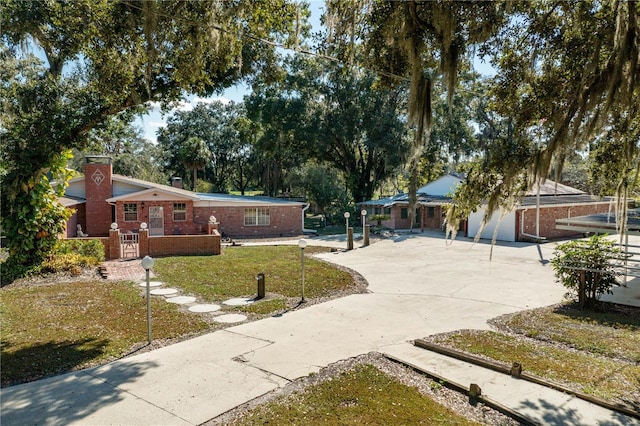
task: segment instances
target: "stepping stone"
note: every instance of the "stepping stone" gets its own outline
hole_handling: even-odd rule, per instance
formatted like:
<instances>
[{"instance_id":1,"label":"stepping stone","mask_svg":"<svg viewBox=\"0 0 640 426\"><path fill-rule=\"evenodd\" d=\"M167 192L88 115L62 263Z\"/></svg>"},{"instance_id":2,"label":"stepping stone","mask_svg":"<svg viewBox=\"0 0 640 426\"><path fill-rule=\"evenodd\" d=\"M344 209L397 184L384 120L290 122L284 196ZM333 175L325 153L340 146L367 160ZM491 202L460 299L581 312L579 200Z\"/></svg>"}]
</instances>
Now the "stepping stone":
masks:
<instances>
[{"instance_id":1,"label":"stepping stone","mask_svg":"<svg viewBox=\"0 0 640 426\"><path fill-rule=\"evenodd\" d=\"M226 323L228 324L233 323L237 323L245 321L248 318L244 315L238 314L224 314L226 315L221 315L214 318L212 319L216 322L221 323Z\"/></svg>"},{"instance_id":2,"label":"stepping stone","mask_svg":"<svg viewBox=\"0 0 640 426\"><path fill-rule=\"evenodd\" d=\"M163 284L162 282L156 281L150 281L149 286L151 287L155 287L162 286ZM146 287L146 282L140 282L139 285L141 287Z\"/></svg>"},{"instance_id":3,"label":"stepping stone","mask_svg":"<svg viewBox=\"0 0 640 426\"><path fill-rule=\"evenodd\" d=\"M196 298L191 296L179 296L175 297L167 298L166 301L170 303L181 304L185 304L192 303L196 301Z\"/></svg>"},{"instance_id":4,"label":"stepping stone","mask_svg":"<svg viewBox=\"0 0 640 426\"><path fill-rule=\"evenodd\" d=\"M228 306L243 306L248 305L254 302L254 298L233 298L222 302L222 303Z\"/></svg>"},{"instance_id":5,"label":"stepping stone","mask_svg":"<svg viewBox=\"0 0 640 426\"><path fill-rule=\"evenodd\" d=\"M209 312L213 312L218 310L222 308L219 305L215 304L200 304L189 307L188 310L191 312L204 313Z\"/></svg>"},{"instance_id":6,"label":"stepping stone","mask_svg":"<svg viewBox=\"0 0 640 426\"><path fill-rule=\"evenodd\" d=\"M150 291L151 295L164 295L162 296L170 295L178 293L178 290L169 288L164 288L166 289L155 289Z\"/></svg>"}]
</instances>

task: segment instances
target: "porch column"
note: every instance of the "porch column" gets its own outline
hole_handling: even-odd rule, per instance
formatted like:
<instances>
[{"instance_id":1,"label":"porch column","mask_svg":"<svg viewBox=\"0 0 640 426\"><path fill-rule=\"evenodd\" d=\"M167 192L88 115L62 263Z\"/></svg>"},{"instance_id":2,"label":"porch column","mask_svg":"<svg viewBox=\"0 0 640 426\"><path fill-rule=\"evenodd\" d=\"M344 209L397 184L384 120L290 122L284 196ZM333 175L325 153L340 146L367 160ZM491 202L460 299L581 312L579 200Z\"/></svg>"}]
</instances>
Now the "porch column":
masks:
<instances>
[{"instance_id":1,"label":"porch column","mask_svg":"<svg viewBox=\"0 0 640 426\"><path fill-rule=\"evenodd\" d=\"M121 257L120 238L120 234L118 228L109 230L109 260L115 259L119 259Z\"/></svg>"},{"instance_id":2,"label":"porch column","mask_svg":"<svg viewBox=\"0 0 640 426\"><path fill-rule=\"evenodd\" d=\"M144 257L150 255L149 244L149 229L140 229L138 232L138 236L139 240L138 243L139 257L143 258Z\"/></svg>"}]
</instances>

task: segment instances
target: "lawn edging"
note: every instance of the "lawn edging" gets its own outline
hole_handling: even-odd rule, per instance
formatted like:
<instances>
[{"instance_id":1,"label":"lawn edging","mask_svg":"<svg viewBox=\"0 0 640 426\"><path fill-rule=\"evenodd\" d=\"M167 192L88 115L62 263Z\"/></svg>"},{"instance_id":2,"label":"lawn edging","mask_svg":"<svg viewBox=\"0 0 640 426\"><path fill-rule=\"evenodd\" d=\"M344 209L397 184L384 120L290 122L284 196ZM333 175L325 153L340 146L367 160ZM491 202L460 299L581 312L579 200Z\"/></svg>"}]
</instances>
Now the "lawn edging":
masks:
<instances>
[{"instance_id":1,"label":"lawn edging","mask_svg":"<svg viewBox=\"0 0 640 426\"><path fill-rule=\"evenodd\" d=\"M578 391L557 383L540 378L521 370L522 365L520 364L509 366L499 362L489 360L454 349L440 345L421 339L415 339L413 342L414 346L467 362L508 375L557 390L613 411L618 412L640 420L640 413L627 405L611 402L601 398Z\"/></svg>"}]
</instances>

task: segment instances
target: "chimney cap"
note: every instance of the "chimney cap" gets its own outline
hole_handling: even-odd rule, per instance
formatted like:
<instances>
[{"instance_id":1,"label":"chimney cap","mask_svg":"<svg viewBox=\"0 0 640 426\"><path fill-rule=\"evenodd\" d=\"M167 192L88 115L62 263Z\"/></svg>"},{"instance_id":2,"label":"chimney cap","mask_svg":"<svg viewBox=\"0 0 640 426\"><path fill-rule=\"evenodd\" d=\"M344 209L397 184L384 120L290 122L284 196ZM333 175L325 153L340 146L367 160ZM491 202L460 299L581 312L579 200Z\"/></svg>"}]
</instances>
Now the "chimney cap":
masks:
<instances>
[{"instance_id":1,"label":"chimney cap","mask_svg":"<svg viewBox=\"0 0 640 426\"><path fill-rule=\"evenodd\" d=\"M111 164L112 162L112 157L108 156L94 155L90 156L85 156L85 164Z\"/></svg>"}]
</instances>

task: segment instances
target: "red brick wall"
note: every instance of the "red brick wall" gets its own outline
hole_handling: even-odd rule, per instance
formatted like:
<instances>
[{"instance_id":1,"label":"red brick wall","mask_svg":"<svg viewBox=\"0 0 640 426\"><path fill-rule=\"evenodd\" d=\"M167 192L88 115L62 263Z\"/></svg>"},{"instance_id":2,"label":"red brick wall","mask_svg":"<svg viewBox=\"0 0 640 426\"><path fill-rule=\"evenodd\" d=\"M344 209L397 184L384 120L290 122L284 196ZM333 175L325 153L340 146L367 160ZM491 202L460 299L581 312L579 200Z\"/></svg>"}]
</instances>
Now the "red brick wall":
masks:
<instances>
[{"instance_id":1,"label":"red brick wall","mask_svg":"<svg viewBox=\"0 0 640 426\"><path fill-rule=\"evenodd\" d=\"M221 238L219 234L211 235L181 235L157 237L148 237L148 243L149 251L148 255L152 256L185 255L219 255L221 251ZM141 252L140 255L142 257L147 254Z\"/></svg>"},{"instance_id":2,"label":"red brick wall","mask_svg":"<svg viewBox=\"0 0 640 426\"><path fill-rule=\"evenodd\" d=\"M609 211L609 202L598 203L557 207L540 207L540 236L549 239L565 238L580 235L574 231L556 229L556 219L583 216L598 213L605 213ZM536 235L536 208L534 206L526 210L524 209L516 211L516 236L517 241L526 241L532 239L521 234ZM522 223L523 211L524 213L524 228L523 230Z\"/></svg>"},{"instance_id":3,"label":"red brick wall","mask_svg":"<svg viewBox=\"0 0 640 426\"><path fill-rule=\"evenodd\" d=\"M174 201L153 201L137 202L138 208L138 220L134 222L126 222L124 219L124 201L118 201L116 205L116 216L119 228L124 232L138 230L142 222L149 224L149 208L153 206L162 206L164 219L164 235L178 235L199 234L206 233L206 228L205 224L193 222L193 201L183 201L186 205L186 221L173 221L173 213Z\"/></svg>"},{"instance_id":4,"label":"red brick wall","mask_svg":"<svg viewBox=\"0 0 640 426\"><path fill-rule=\"evenodd\" d=\"M85 174L86 214L90 219L83 228L88 235L93 236L107 236L112 222L112 211L111 207L105 200L112 196L112 164L85 164ZM100 174L101 181L93 180Z\"/></svg>"},{"instance_id":5,"label":"red brick wall","mask_svg":"<svg viewBox=\"0 0 640 426\"><path fill-rule=\"evenodd\" d=\"M194 207L194 221L202 227L205 233L210 216L215 216L219 223L219 230L222 235L226 237L266 237L297 236L302 234L302 206L298 205L294 206L270 206L270 223L266 226L244 226L244 213L245 207Z\"/></svg>"},{"instance_id":6,"label":"red brick wall","mask_svg":"<svg viewBox=\"0 0 640 426\"><path fill-rule=\"evenodd\" d=\"M66 225L66 238L70 238L77 237L77 226L79 223L82 227L82 231L86 233L86 225L85 204L79 204L68 207L71 210L75 210Z\"/></svg>"}]
</instances>

